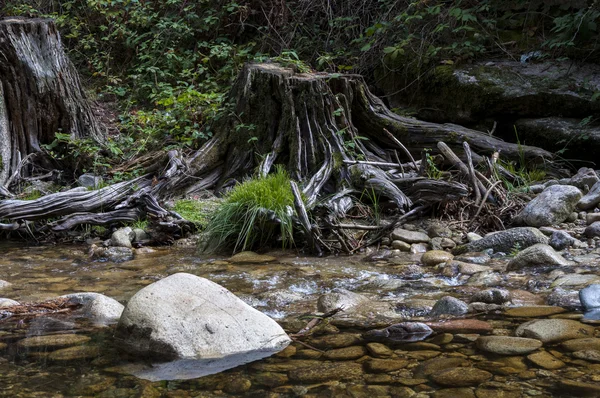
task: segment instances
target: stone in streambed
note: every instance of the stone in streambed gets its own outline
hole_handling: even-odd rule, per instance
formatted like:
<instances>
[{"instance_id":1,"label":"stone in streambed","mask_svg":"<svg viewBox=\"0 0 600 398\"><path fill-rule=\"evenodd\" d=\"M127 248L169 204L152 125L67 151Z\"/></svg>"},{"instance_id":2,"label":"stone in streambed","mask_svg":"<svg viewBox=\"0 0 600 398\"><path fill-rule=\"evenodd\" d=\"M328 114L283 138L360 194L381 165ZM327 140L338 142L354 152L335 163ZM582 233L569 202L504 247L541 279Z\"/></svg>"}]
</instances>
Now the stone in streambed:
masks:
<instances>
[{"instance_id":1,"label":"stone in streambed","mask_svg":"<svg viewBox=\"0 0 600 398\"><path fill-rule=\"evenodd\" d=\"M600 202L600 181L594 184L591 188L588 193L581 198L577 204L577 207L581 210L588 210L592 209L597 206Z\"/></svg>"},{"instance_id":2,"label":"stone in streambed","mask_svg":"<svg viewBox=\"0 0 600 398\"><path fill-rule=\"evenodd\" d=\"M519 215L514 219L518 223L535 227L548 226L564 222L575 209L577 204L582 197L582 193L578 188L568 185L554 185L547 188L540 194L526 205Z\"/></svg>"},{"instance_id":3,"label":"stone in streambed","mask_svg":"<svg viewBox=\"0 0 600 398\"><path fill-rule=\"evenodd\" d=\"M276 261L275 257L268 255L263 255L250 251L245 251L238 253L228 259L231 263L236 264L259 264L268 263Z\"/></svg>"},{"instance_id":4,"label":"stone in streambed","mask_svg":"<svg viewBox=\"0 0 600 398\"><path fill-rule=\"evenodd\" d=\"M520 355L529 353L538 349L542 346L542 342L536 339L516 337L504 336L481 336L476 341L477 348L483 351L489 352L502 355Z\"/></svg>"},{"instance_id":5,"label":"stone in streambed","mask_svg":"<svg viewBox=\"0 0 600 398\"><path fill-rule=\"evenodd\" d=\"M83 344L91 340L91 337L74 334L59 334L57 335L50 335L29 337L19 341L17 344L19 347L33 349L31 348L41 349L59 347L71 346Z\"/></svg>"},{"instance_id":6,"label":"stone in streambed","mask_svg":"<svg viewBox=\"0 0 600 398\"><path fill-rule=\"evenodd\" d=\"M337 362L333 363L329 362L319 362L315 366L304 368L294 369L289 372L289 380L300 383L318 383L333 380L356 380L362 377L362 365L354 362Z\"/></svg>"},{"instance_id":7,"label":"stone in streambed","mask_svg":"<svg viewBox=\"0 0 600 398\"><path fill-rule=\"evenodd\" d=\"M521 251L510 261L507 267L507 270L517 270L529 266L544 265L567 266L571 263L565 259L550 246L545 244L536 244Z\"/></svg>"},{"instance_id":8,"label":"stone in streambed","mask_svg":"<svg viewBox=\"0 0 600 398\"><path fill-rule=\"evenodd\" d=\"M469 252L480 252L490 248L495 252L500 252L509 253L516 245L523 249L538 243L548 244L548 238L540 231L536 228L530 227L517 227L489 234L479 240L458 246L453 250L453 254L457 255Z\"/></svg>"},{"instance_id":9,"label":"stone in streambed","mask_svg":"<svg viewBox=\"0 0 600 398\"><path fill-rule=\"evenodd\" d=\"M177 273L154 283L137 292L129 301L125 308L117 326L116 337L123 347L131 351L145 355L158 356L162 359L176 359L223 358L231 355L248 353L270 355L285 348L290 342L290 338L275 321L246 304L226 289L206 279L186 273Z\"/></svg>"},{"instance_id":10,"label":"stone in streambed","mask_svg":"<svg viewBox=\"0 0 600 398\"><path fill-rule=\"evenodd\" d=\"M468 305L464 302L451 296L445 296L438 300L433 307L428 316L434 317L438 317L442 315L465 315L468 311Z\"/></svg>"},{"instance_id":11,"label":"stone in streambed","mask_svg":"<svg viewBox=\"0 0 600 398\"><path fill-rule=\"evenodd\" d=\"M473 295L470 300L471 303L476 302L481 302L491 304L496 304L500 305L511 301L512 297L510 292L506 289L494 288L490 288L478 292Z\"/></svg>"},{"instance_id":12,"label":"stone in streambed","mask_svg":"<svg viewBox=\"0 0 600 398\"><path fill-rule=\"evenodd\" d=\"M456 368L454 369L448 369L435 373L430 376L430 379L436 383L444 386L455 387L460 387L477 386L486 381L492 378L492 373L476 368Z\"/></svg>"},{"instance_id":13,"label":"stone in streambed","mask_svg":"<svg viewBox=\"0 0 600 398\"><path fill-rule=\"evenodd\" d=\"M365 340L381 342L385 343L412 342L420 341L425 339L432 333L432 329L424 323L414 322L404 322L402 323L395 324L383 329L366 331L362 336Z\"/></svg>"},{"instance_id":14,"label":"stone in streambed","mask_svg":"<svg viewBox=\"0 0 600 398\"><path fill-rule=\"evenodd\" d=\"M565 287L583 287L595 283L600 282L600 276L592 274L568 274L559 277L553 281L550 287L553 288L560 286Z\"/></svg>"},{"instance_id":15,"label":"stone in streambed","mask_svg":"<svg viewBox=\"0 0 600 398\"><path fill-rule=\"evenodd\" d=\"M584 350L576 351L572 353L573 357L591 362L596 362L596 363L600 362L600 352L599 350L591 349L586 349Z\"/></svg>"},{"instance_id":16,"label":"stone in streambed","mask_svg":"<svg viewBox=\"0 0 600 398\"><path fill-rule=\"evenodd\" d=\"M521 325L516 329L515 334L520 337L525 337L537 339L545 343L554 343L572 339L583 338L588 338L593 336L594 328L590 326L577 321L565 319L542 319L527 322Z\"/></svg>"},{"instance_id":17,"label":"stone in streambed","mask_svg":"<svg viewBox=\"0 0 600 398\"><path fill-rule=\"evenodd\" d=\"M599 237L600 235L600 221L596 221L589 225L584 231L584 235L589 238Z\"/></svg>"},{"instance_id":18,"label":"stone in streambed","mask_svg":"<svg viewBox=\"0 0 600 398\"><path fill-rule=\"evenodd\" d=\"M430 239L426 233L416 231L412 231L400 228L398 228L393 231L392 236L392 240L399 240L408 243L428 243Z\"/></svg>"},{"instance_id":19,"label":"stone in streambed","mask_svg":"<svg viewBox=\"0 0 600 398\"><path fill-rule=\"evenodd\" d=\"M600 308L600 284L592 284L579 291L579 297L580 301L584 308L584 310L588 311L596 308Z\"/></svg>"},{"instance_id":20,"label":"stone in streambed","mask_svg":"<svg viewBox=\"0 0 600 398\"><path fill-rule=\"evenodd\" d=\"M350 347L342 348L330 350L325 352L323 358L330 360L352 360L360 358L368 353L367 352L366 348L362 346L352 346Z\"/></svg>"},{"instance_id":21,"label":"stone in streambed","mask_svg":"<svg viewBox=\"0 0 600 398\"><path fill-rule=\"evenodd\" d=\"M432 374L440 372L447 369L451 369L463 367L469 365L469 361L463 358L448 358L445 357L441 358L436 358L425 361L421 363L416 367L415 367L413 372L415 377L421 378L422 377L426 377Z\"/></svg>"},{"instance_id":22,"label":"stone in streambed","mask_svg":"<svg viewBox=\"0 0 600 398\"><path fill-rule=\"evenodd\" d=\"M558 381L558 386L559 390L564 391L567 395L564 396L579 396L600 397L600 385L597 383L590 383L574 380L562 379Z\"/></svg>"},{"instance_id":23,"label":"stone in streambed","mask_svg":"<svg viewBox=\"0 0 600 398\"><path fill-rule=\"evenodd\" d=\"M554 249L560 251L572 246L576 243L576 239L564 231L554 231L551 236L549 241L549 245Z\"/></svg>"},{"instance_id":24,"label":"stone in streambed","mask_svg":"<svg viewBox=\"0 0 600 398\"><path fill-rule=\"evenodd\" d=\"M11 299L5 298L0 298L0 308L7 307L15 306L20 304L19 302Z\"/></svg>"},{"instance_id":25,"label":"stone in streambed","mask_svg":"<svg viewBox=\"0 0 600 398\"><path fill-rule=\"evenodd\" d=\"M427 322L427 325L436 332L445 333L451 333L456 334L465 333L467 334L472 333L485 334L490 333L493 329L492 325L488 322L475 319L451 319L451 320L436 322Z\"/></svg>"},{"instance_id":26,"label":"stone in streambed","mask_svg":"<svg viewBox=\"0 0 600 398\"><path fill-rule=\"evenodd\" d=\"M454 256L450 253L442 250L430 250L423 254L421 258L421 262L422 262L424 266L434 266L441 263L452 260Z\"/></svg>"},{"instance_id":27,"label":"stone in streambed","mask_svg":"<svg viewBox=\"0 0 600 398\"><path fill-rule=\"evenodd\" d=\"M57 350L52 352L48 355L48 359L55 361L70 361L88 359L96 358L100 355L100 351L99 347L95 346L74 346L76 347L71 347Z\"/></svg>"},{"instance_id":28,"label":"stone in streambed","mask_svg":"<svg viewBox=\"0 0 600 398\"><path fill-rule=\"evenodd\" d=\"M71 302L81 305L83 306L75 311L81 313L87 318L91 320L98 325L107 325L117 323L123 311L124 307L122 304L115 300L102 294L90 292L85 292L81 293L75 293L66 295L61 297L69 298Z\"/></svg>"},{"instance_id":29,"label":"stone in streambed","mask_svg":"<svg viewBox=\"0 0 600 398\"><path fill-rule=\"evenodd\" d=\"M566 312L564 308L553 306L523 306L521 307L514 307L506 309L504 312L505 315L511 317L523 317L527 318L540 317L545 317Z\"/></svg>"},{"instance_id":30,"label":"stone in streambed","mask_svg":"<svg viewBox=\"0 0 600 398\"><path fill-rule=\"evenodd\" d=\"M372 373L386 373L395 371L404 368L408 365L409 361L404 359L371 359L365 363L365 370Z\"/></svg>"},{"instance_id":31,"label":"stone in streambed","mask_svg":"<svg viewBox=\"0 0 600 398\"><path fill-rule=\"evenodd\" d=\"M568 351L579 351L589 349L596 350L600 350L600 338L584 338L580 339L568 340L561 343L561 347Z\"/></svg>"},{"instance_id":32,"label":"stone in streambed","mask_svg":"<svg viewBox=\"0 0 600 398\"><path fill-rule=\"evenodd\" d=\"M119 229L112 234L110 241L110 245L114 247L119 247L132 248L132 242L135 238L135 234L132 229L133 228L128 227L124 227Z\"/></svg>"},{"instance_id":33,"label":"stone in streambed","mask_svg":"<svg viewBox=\"0 0 600 398\"><path fill-rule=\"evenodd\" d=\"M319 311L326 313L336 309L340 308L346 311L356 307L370 303L370 299L360 294L352 292L348 290L340 288L336 288L332 292L321 295L318 299L317 303L317 307Z\"/></svg>"},{"instance_id":34,"label":"stone in streambed","mask_svg":"<svg viewBox=\"0 0 600 398\"><path fill-rule=\"evenodd\" d=\"M527 358L533 363L539 367L550 370L554 370L562 368L565 366L565 363L544 350L536 353L528 355Z\"/></svg>"}]
</instances>

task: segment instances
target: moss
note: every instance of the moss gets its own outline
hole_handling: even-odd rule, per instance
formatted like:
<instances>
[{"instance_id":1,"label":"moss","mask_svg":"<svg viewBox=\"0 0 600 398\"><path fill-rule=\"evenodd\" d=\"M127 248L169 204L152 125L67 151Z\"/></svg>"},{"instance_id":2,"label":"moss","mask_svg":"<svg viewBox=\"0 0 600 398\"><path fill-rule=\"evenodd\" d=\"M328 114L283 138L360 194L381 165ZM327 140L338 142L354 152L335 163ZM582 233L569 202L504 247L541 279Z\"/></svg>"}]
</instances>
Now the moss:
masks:
<instances>
[{"instance_id":1,"label":"moss","mask_svg":"<svg viewBox=\"0 0 600 398\"><path fill-rule=\"evenodd\" d=\"M200 200L192 199L184 199L175 201L173 210L187 220L196 224L200 228L206 227L209 219L219 206L220 200L215 198L213 199Z\"/></svg>"}]
</instances>

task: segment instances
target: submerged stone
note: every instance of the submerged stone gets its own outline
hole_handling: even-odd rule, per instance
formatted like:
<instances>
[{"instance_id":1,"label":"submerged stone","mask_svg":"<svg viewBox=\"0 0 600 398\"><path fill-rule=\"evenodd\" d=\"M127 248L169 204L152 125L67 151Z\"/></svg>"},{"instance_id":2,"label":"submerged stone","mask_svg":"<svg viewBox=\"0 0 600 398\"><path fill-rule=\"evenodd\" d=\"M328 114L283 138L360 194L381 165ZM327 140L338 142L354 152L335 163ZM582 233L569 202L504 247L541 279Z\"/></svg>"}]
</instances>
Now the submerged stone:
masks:
<instances>
[{"instance_id":1,"label":"submerged stone","mask_svg":"<svg viewBox=\"0 0 600 398\"><path fill-rule=\"evenodd\" d=\"M542 346L542 342L536 339L516 337L506 336L481 336L476 341L477 348L483 351L489 352L502 355L520 355L529 353L538 349Z\"/></svg>"},{"instance_id":2,"label":"submerged stone","mask_svg":"<svg viewBox=\"0 0 600 398\"><path fill-rule=\"evenodd\" d=\"M21 340L16 344L20 347L27 348L39 348L37 349L60 347L71 346L83 344L91 340L91 338L87 336L75 334L55 334L57 335L52 335L29 337Z\"/></svg>"},{"instance_id":3,"label":"submerged stone","mask_svg":"<svg viewBox=\"0 0 600 398\"><path fill-rule=\"evenodd\" d=\"M545 343L554 343L572 339L593 337L594 327L582 323L577 321L557 318L558 319L547 319L535 320L522 324L516 329L515 334L520 337L525 337L537 339Z\"/></svg>"},{"instance_id":4,"label":"submerged stone","mask_svg":"<svg viewBox=\"0 0 600 398\"><path fill-rule=\"evenodd\" d=\"M492 378L493 375L489 372L475 368L465 368L448 369L435 373L430 376L431 380L440 385L454 387L458 387L477 386L486 381Z\"/></svg>"},{"instance_id":5,"label":"submerged stone","mask_svg":"<svg viewBox=\"0 0 600 398\"><path fill-rule=\"evenodd\" d=\"M259 264L273 262L277 260L275 257L268 255L263 255L250 251L244 251L239 253L238 253L233 256L229 259L230 262L236 264Z\"/></svg>"}]
</instances>

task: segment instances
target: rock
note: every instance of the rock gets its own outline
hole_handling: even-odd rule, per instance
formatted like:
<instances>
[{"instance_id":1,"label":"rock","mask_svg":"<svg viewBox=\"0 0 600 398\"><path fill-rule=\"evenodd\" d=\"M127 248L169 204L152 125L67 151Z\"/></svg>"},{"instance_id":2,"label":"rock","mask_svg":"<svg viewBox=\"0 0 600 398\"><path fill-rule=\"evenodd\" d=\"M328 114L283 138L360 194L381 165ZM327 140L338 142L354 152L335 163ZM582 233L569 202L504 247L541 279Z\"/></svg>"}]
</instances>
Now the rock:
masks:
<instances>
[{"instance_id":1,"label":"rock","mask_svg":"<svg viewBox=\"0 0 600 398\"><path fill-rule=\"evenodd\" d=\"M568 351L579 351L589 349L596 350L600 351L600 338L582 338L580 339L568 340L561 343L561 347Z\"/></svg>"},{"instance_id":2,"label":"rock","mask_svg":"<svg viewBox=\"0 0 600 398\"><path fill-rule=\"evenodd\" d=\"M573 352L572 355L576 358L584 360L591 362L596 362L596 363L600 362L600 352L599 350L591 349L585 349L587 350L582 350Z\"/></svg>"},{"instance_id":3,"label":"rock","mask_svg":"<svg viewBox=\"0 0 600 398\"><path fill-rule=\"evenodd\" d=\"M490 333L493 329L492 325L488 322L475 319L451 319L451 320L436 322L428 322L427 325L436 332L443 333L451 333L455 334L464 333L468 334L471 333L485 334Z\"/></svg>"},{"instance_id":4,"label":"rock","mask_svg":"<svg viewBox=\"0 0 600 398\"><path fill-rule=\"evenodd\" d=\"M471 286L494 286L500 284L502 281L502 277L499 273L495 272L487 271L479 272L474 274L467 280L466 285Z\"/></svg>"},{"instance_id":5,"label":"rock","mask_svg":"<svg viewBox=\"0 0 600 398\"><path fill-rule=\"evenodd\" d=\"M521 307L514 307L506 309L504 312L505 315L511 317L523 317L527 318L534 317L545 317L566 312L564 308L552 306L523 306Z\"/></svg>"},{"instance_id":6,"label":"rock","mask_svg":"<svg viewBox=\"0 0 600 398\"><path fill-rule=\"evenodd\" d=\"M481 302L491 304L503 304L511 301L512 297L509 291L505 289L495 288L490 288L478 292L474 294L471 298L470 302Z\"/></svg>"},{"instance_id":7,"label":"rock","mask_svg":"<svg viewBox=\"0 0 600 398\"><path fill-rule=\"evenodd\" d=\"M433 398L476 398L475 393L469 388L445 388L433 392L431 396Z\"/></svg>"},{"instance_id":8,"label":"rock","mask_svg":"<svg viewBox=\"0 0 600 398\"><path fill-rule=\"evenodd\" d=\"M536 365L545 369L552 370L563 368L566 364L549 353L545 351L541 351L533 354L528 355L527 357L530 361Z\"/></svg>"},{"instance_id":9,"label":"rock","mask_svg":"<svg viewBox=\"0 0 600 398\"><path fill-rule=\"evenodd\" d=\"M111 246L118 247L132 248L132 242L135 238L135 234L130 227L125 227L117 230L111 235L110 244Z\"/></svg>"},{"instance_id":10,"label":"rock","mask_svg":"<svg viewBox=\"0 0 600 398\"><path fill-rule=\"evenodd\" d=\"M597 222L594 222L588 226L586 228L584 231L584 235L589 238L598 237L600 236L600 221L595 221Z\"/></svg>"},{"instance_id":11,"label":"rock","mask_svg":"<svg viewBox=\"0 0 600 398\"><path fill-rule=\"evenodd\" d=\"M578 291L572 290L566 290L557 286L546 298L546 303L551 306L555 306L564 308L573 309L580 307L581 305Z\"/></svg>"},{"instance_id":12,"label":"rock","mask_svg":"<svg viewBox=\"0 0 600 398\"><path fill-rule=\"evenodd\" d=\"M454 260L462 262L482 265L485 264L491 260L491 258L489 254L485 252L470 252L455 256Z\"/></svg>"},{"instance_id":13,"label":"rock","mask_svg":"<svg viewBox=\"0 0 600 398\"><path fill-rule=\"evenodd\" d=\"M62 296L70 299L70 301L83 306L83 307L77 310L77 313L81 313L88 319L92 320L95 324L106 325L117 323L125 306L115 300L102 294L89 292L84 292L82 293L75 293Z\"/></svg>"},{"instance_id":14,"label":"rock","mask_svg":"<svg viewBox=\"0 0 600 398\"><path fill-rule=\"evenodd\" d=\"M276 261L276 257L268 255L261 255L251 251L245 251L238 253L228 259L231 263L238 264L257 264L268 263Z\"/></svg>"},{"instance_id":15,"label":"rock","mask_svg":"<svg viewBox=\"0 0 600 398\"><path fill-rule=\"evenodd\" d=\"M92 257L100 260L113 262L118 263L132 260L134 257L133 251L131 248L123 247L110 247L106 248L100 247L96 247L92 249Z\"/></svg>"},{"instance_id":16,"label":"rock","mask_svg":"<svg viewBox=\"0 0 600 398\"><path fill-rule=\"evenodd\" d=\"M591 284L579 291L579 298L581 303L586 311L600 307L600 284Z\"/></svg>"},{"instance_id":17,"label":"rock","mask_svg":"<svg viewBox=\"0 0 600 398\"><path fill-rule=\"evenodd\" d=\"M537 339L545 343L550 343L561 342L567 340L581 338L588 338L593 336L594 328L574 320L562 319L542 319L527 322L521 325L516 329L515 334L520 337L525 337Z\"/></svg>"},{"instance_id":18,"label":"rock","mask_svg":"<svg viewBox=\"0 0 600 398\"><path fill-rule=\"evenodd\" d=\"M457 255L469 252L479 252L487 249L491 249L495 252L503 252L508 253L516 246L524 249L535 244L541 243L548 244L548 238L540 231L536 228L528 227L518 227L492 233L487 235L481 239L464 245L459 245L453 250L453 254Z\"/></svg>"},{"instance_id":19,"label":"rock","mask_svg":"<svg viewBox=\"0 0 600 398\"><path fill-rule=\"evenodd\" d=\"M143 229L139 228L135 228L133 229L134 237L134 241L137 242L146 241L150 239L150 236Z\"/></svg>"},{"instance_id":20,"label":"rock","mask_svg":"<svg viewBox=\"0 0 600 398\"><path fill-rule=\"evenodd\" d=\"M20 305L21 304L17 301L11 299L5 298L0 298L0 308L13 306L18 305ZM1 285L0 287L1 289Z\"/></svg>"},{"instance_id":21,"label":"rock","mask_svg":"<svg viewBox=\"0 0 600 398\"><path fill-rule=\"evenodd\" d=\"M464 302L451 296L445 296L437 301L429 314L430 317L438 317L442 315L465 315L468 311L468 305Z\"/></svg>"},{"instance_id":22,"label":"rock","mask_svg":"<svg viewBox=\"0 0 600 398\"><path fill-rule=\"evenodd\" d=\"M598 181L592 185L588 193L581 198L577 204L577 207L581 210L588 210L592 209L597 206L600 202L600 181Z\"/></svg>"},{"instance_id":23,"label":"rock","mask_svg":"<svg viewBox=\"0 0 600 398\"><path fill-rule=\"evenodd\" d=\"M100 187L103 183L103 179L101 176L97 176L92 174L86 173L78 177L77 181L81 187L84 187L90 189L96 189Z\"/></svg>"},{"instance_id":24,"label":"rock","mask_svg":"<svg viewBox=\"0 0 600 398\"><path fill-rule=\"evenodd\" d=\"M412 245L411 243L410 253L416 254L421 253L426 253L429 249L428 245L425 243L413 243Z\"/></svg>"},{"instance_id":25,"label":"rock","mask_svg":"<svg viewBox=\"0 0 600 398\"><path fill-rule=\"evenodd\" d=\"M371 356L378 358L385 358L390 357L393 355L393 351L385 345L380 343L375 342L371 342L366 345L366 347L369 352Z\"/></svg>"},{"instance_id":26,"label":"rock","mask_svg":"<svg viewBox=\"0 0 600 398\"><path fill-rule=\"evenodd\" d=\"M529 226L537 227L553 225L565 221L570 214L574 211L578 202L582 196L581 191L576 187L568 185L554 185L547 188L540 194L526 205L524 209L515 217L515 222Z\"/></svg>"},{"instance_id":27,"label":"rock","mask_svg":"<svg viewBox=\"0 0 600 398\"><path fill-rule=\"evenodd\" d=\"M600 179L594 169L586 167L581 167L575 175L570 178L569 184L574 186L582 190L587 190L591 188L600 181ZM600 133L600 130L597 132Z\"/></svg>"},{"instance_id":28,"label":"rock","mask_svg":"<svg viewBox=\"0 0 600 398\"><path fill-rule=\"evenodd\" d=\"M361 305L367 304L372 300L360 294L352 292L348 290L340 288L335 288L332 292L319 296L317 303L317 307L319 311L325 313L341 308L346 311Z\"/></svg>"},{"instance_id":29,"label":"rock","mask_svg":"<svg viewBox=\"0 0 600 398\"><path fill-rule=\"evenodd\" d=\"M424 340L426 338L433 332L431 328L424 323L414 322L404 322L402 323L394 324L384 329L378 330L371 330L366 332L361 336L368 341L375 341L387 343L412 342Z\"/></svg>"},{"instance_id":30,"label":"rock","mask_svg":"<svg viewBox=\"0 0 600 398\"><path fill-rule=\"evenodd\" d=\"M360 343L360 339L358 335L349 333L341 333L337 334L326 335L319 337L312 337L307 343L317 348L324 349L340 348L352 346Z\"/></svg>"},{"instance_id":31,"label":"rock","mask_svg":"<svg viewBox=\"0 0 600 398\"><path fill-rule=\"evenodd\" d=\"M516 337L502 336L481 336L476 341L476 345L479 350L502 355L521 355L529 353L538 349L542 346L542 342L536 339Z\"/></svg>"},{"instance_id":32,"label":"rock","mask_svg":"<svg viewBox=\"0 0 600 398\"><path fill-rule=\"evenodd\" d=\"M440 372L447 369L451 369L460 368L469 364L469 361L464 358L451 358L441 357L428 360L421 363L416 367L415 367L413 372L415 377L426 377L432 374Z\"/></svg>"},{"instance_id":33,"label":"rock","mask_svg":"<svg viewBox=\"0 0 600 398\"><path fill-rule=\"evenodd\" d=\"M593 222L600 221L600 213L587 213L583 212L581 213L585 215L581 218L583 219L583 217L586 221L586 224L589 225L593 223Z\"/></svg>"},{"instance_id":34,"label":"rock","mask_svg":"<svg viewBox=\"0 0 600 398\"><path fill-rule=\"evenodd\" d=\"M367 354L366 348L362 346L352 346L344 348L334 349L325 352L323 358L330 360L354 360L362 357Z\"/></svg>"},{"instance_id":35,"label":"rock","mask_svg":"<svg viewBox=\"0 0 600 398\"><path fill-rule=\"evenodd\" d=\"M473 275L479 273L485 273L489 274L493 272L490 267L482 265L460 262L455 261L454 263L457 263L458 267L458 273L465 275Z\"/></svg>"},{"instance_id":36,"label":"rock","mask_svg":"<svg viewBox=\"0 0 600 398\"><path fill-rule=\"evenodd\" d=\"M482 236L476 233L470 232L469 231L466 236L468 242L474 242L479 240L482 239Z\"/></svg>"},{"instance_id":37,"label":"rock","mask_svg":"<svg viewBox=\"0 0 600 398\"><path fill-rule=\"evenodd\" d=\"M567 233L563 231L554 231L551 236L549 241L549 245L555 250L560 251L574 245L577 240Z\"/></svg>"},{"instance_id":38,"label":"rock","mask_svg":"<svg viewBox=\"0 0 600 398\"><path fill-rule=\"evenodd\" d=\"M544 265L567 266L571 263L565 259L550 246L546 244L536 244L521 251L508 263L507 270L517 270L526 267L538 265Z\"/></svg>"},{"instance_id":39,"label":"rock","mask_svg":"<svg viewBox=\"0 0 600 398\"><path fill-rule=\"evenodd\" d=\"M3 280L0 280L0 289L3 289L8 287L12 285L11 283Z\"/></svg>"},{"instance_id":40,"label":"rock","mask_svg":"<svg viewBox=\"0 0 600 398\"><path fill-rule=\"evenodd\" d=\"M452 260L454 256L450 253L445 251L439 250L431 250L423 254L421 261L425 266L434 266L441 263Z\"/></svg>"},{"instance_id":41,"label":"rock","mask_svg":"<svg viewBox=\"0 0 600 398\"><path fill-rule=\"evenodd\" d=\"M172 358L220 358L230 355L251 352L255 353L264 352L266 356L282 350L290 343L289 337L275 321L246 304L226 289L206 279L184 273L177 273L152 284L137 292L127 303L117 327L116 338L128 350L147 355L157 355L163 359Z\"/></svg>"},{"instance_id":42,"label":"rock","mask_svg":"<svg viewBox=\"0 0 600 398\"><path fill-rule=\"evenodd\" d=\"M411 246L409 243L399 240L394 240L391 245L392 247L392 249L404 251L402 252L409 252L411 248Z\"/></svg>"},{"instance_id":43,"label":"rock","mask_svg":"<svg viewBox=\"0 0 600 398\"><path fill-rule=\"evenodd\" d=\"M412 231L400 228L396 228L392 233L392 240L399 240L408 243L428 243L430 239L426 233L416 231Z\"/></svg>"},{"instance_id":44,"label":"rock","mask_svg":"<svg viewBox=\"0 0 600 398\"><path fill-rule=\"evenodd\" d=\"M300 383L319 383L333 380L337 380L341 381L346 380L356 380L362 377L362 368L361 364L350 362L337 362L333 363L329 362L322 362L310 367L294 369L289 372L289 380Z\"/></svg>"},{"instance_id":45,"label":"rock","mask_svg":"<svg viewBox=\"0 0 600 398\"><path fill-rule=\"evenodd\" d=\"M554 280L550 286L552 288L560 286L567 287L584 287L591 284L595 283L600 282L600 276L591 274L566 274L568 275L561 276Z\"/></svg>"},{"instance_id":46,"label":"rock","mask_svg":"<svg viewBox=\"0 0 600 398\"><path fill-rule=\"evenodd\" d=\"M438 384L451 387L460 387L477 386L486 381L492 378L492 374L483 370L475 368L469 368L465 367L465 368L448 369L435 373L430 376L431 380Z\"/></svg>"},{"instance_id":47,"label":"rock","mask_svg":"<svg viewBox=\"0 0 600 398\"><path fill-rule=\"evenodd\" d=\"M99 347L95 346L74 346L76 347L71 347L57 350L52 352L48 355L48 359L55 361L71 361L96 358L100 355L100 351Z\"/></svg>"},{"instance_id":48,"label":"rock","mask_svg":"<svg viewBox=\"0 0 600 398\"><path fill-rule=\"evenodd\" d=\"M30 337L20 340L17 344L19 347L33 349L31 348L44 349L58 347L73 346L83 344L91 340L91 338L87 336L74 334L57 334L55 335L51 335Z\"/></svg>"},{"instance_id":49,"label":"rock","mask_svg":"<svg viewBox=\"0 0 600 398\"><path fill-rule=\"evenodd\" d=\"M574 396L585 396L596 397L600 396L600 386L596 383L588 383L580 381L564 379L560 379L558 382L558 386L560 390L565 392L569 397Z\"/></svg>"},{"instance_id":50,"label":"rock","mask_svg":"<svg viewBox=\"0 0 600 398\"><path fill-rule=\"evenodd\" d=\"M263 372L259 373L255 373L253 376L253 383L258 385L263 386L270 388L279 387L277 386L285 385L289 380L287 375L279 373L269 372Z\"/></svg>"},{"instance_id":51,"label":"rock","mask_svg":"<svg viewBox=\"0 0 600 398\"><path fill-rule=\"evenodd\" d=\"M404 368L409 364L408 360L400 359L371 359L365 362L365 371L373 373L386 373L396 371Z\"/></svg>"}]
</instances>

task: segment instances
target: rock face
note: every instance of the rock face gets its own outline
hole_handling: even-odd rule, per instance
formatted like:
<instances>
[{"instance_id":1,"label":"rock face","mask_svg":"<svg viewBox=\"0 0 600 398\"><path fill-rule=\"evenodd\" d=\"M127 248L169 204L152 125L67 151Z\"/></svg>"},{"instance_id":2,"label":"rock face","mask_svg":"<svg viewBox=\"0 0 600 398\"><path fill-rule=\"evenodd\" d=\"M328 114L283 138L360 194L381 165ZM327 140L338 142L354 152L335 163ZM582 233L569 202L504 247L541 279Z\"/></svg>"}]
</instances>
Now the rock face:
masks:
<instances>
[{"instance_id":1,"label":"rock face","mask_svg":"<svg viewBox=\"0 0 600 398\"><path fill-rule=\"evenodd\" d=\"M526 337L536 339L546 343L550 343L559 342L572 339L585 338L593 337L594 327L573 320L563 319L542 319L524 323L517 328L515 334L520 337Z\"/></svg>"},{"instance_id":2,"label":"rock face","mask_svg":"<svg viewBox=\"0 0 600 398\"><path fill-rule=\"evenodd\" d=\"M565 221L574 210L582 195L581 191L576 187L568 185L552 185L544 190L541 194L528 203L515 220L521 224L537 227L553 225Z\"/></svg>"},{"instance_id":3,"label":"rock face","mask_svg":"<svg viewBox=\"0 0 600 398\"><path fill-rule=\"evenodd\" d=\"M481 336L476 341L477 348L483 351L504 355L520 355L529 353L538 349L542 346L542 342L536 339L516 337L504 336Z\"/></svg>"},{"instance_id":4,"label":"rock face","mask_svg":"<svg viewBox=\"0 0 600 398\"><path fill-rule=\"evenodd\" d=\"M548 244L548 238L540 231L536 228L528 227L517 227L497 232L487 235L482 239L459 246L453 250L454 254L460 254L468 252L479 252L488 249L492 249L496 252L503 252L508 253L517 245L522 249L526 248L535 244L541 243Z\"/></svg>"},{"instance_id":5,"label":"rock face","mask_svg":"<svg viewBox=\"0 0 600 398\"><path fill-rule=\"evenodd\" d=\"M506 270L515 270L530 266L541 265L549 265L566 266L570 264L570 263L554 250L551 246L544 244L536 244L525 249L518 253L509 263Z\"/></svg>"},{"instance_id":6,"label":"rock face","mask_svg":"<svg viewBox=\"0 0 600 398\"><path fill-rule=\"evenodd\" d=\"M117 339L128 350L147 355L157 356L163 359L188 358L218 358L248 352L273 352L281 350L289 344L290 339L277 323L267 316L249 306L226 289L206 279L184 273L178 273L154 283L137 292L128 303L119 321L116 334Z\"/></svg>"},{"instance_id":7,"label":"rock face","mask_svg":"<svg viewBox=\"0 0 600 398\"><path fill-rule=\"evenodd\" d=\"M83 313L83 316L91 320L96 324L105 325L117 323L123 311L124 307L122 304L115 300L102 294L89 292L82 293L76 293L63 296L70 299L71 301L82 305L82 308L76 311Z\"/></svg>"}]
</instances>

